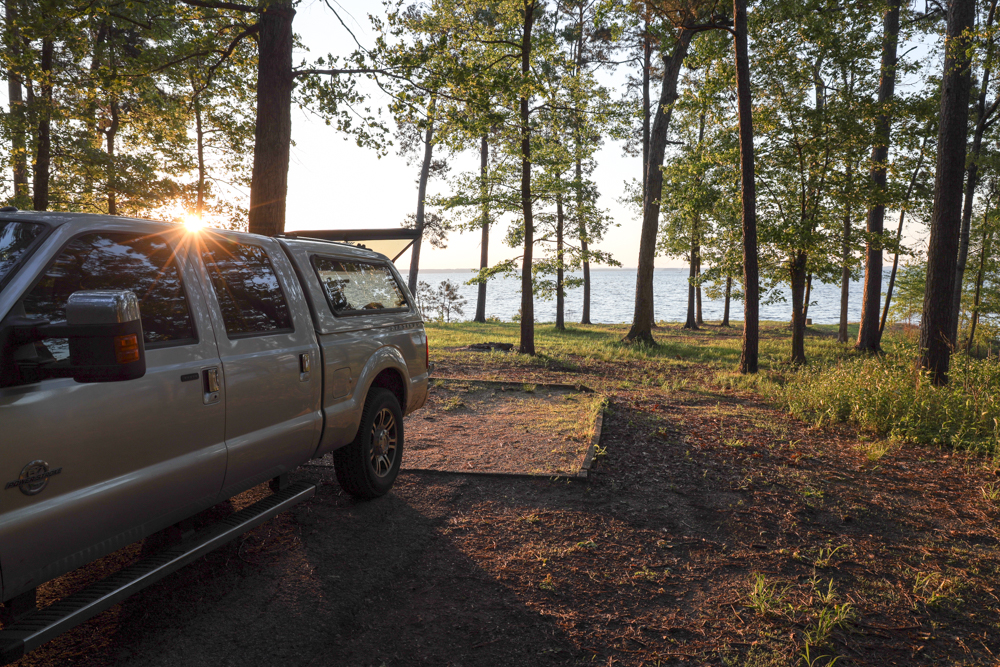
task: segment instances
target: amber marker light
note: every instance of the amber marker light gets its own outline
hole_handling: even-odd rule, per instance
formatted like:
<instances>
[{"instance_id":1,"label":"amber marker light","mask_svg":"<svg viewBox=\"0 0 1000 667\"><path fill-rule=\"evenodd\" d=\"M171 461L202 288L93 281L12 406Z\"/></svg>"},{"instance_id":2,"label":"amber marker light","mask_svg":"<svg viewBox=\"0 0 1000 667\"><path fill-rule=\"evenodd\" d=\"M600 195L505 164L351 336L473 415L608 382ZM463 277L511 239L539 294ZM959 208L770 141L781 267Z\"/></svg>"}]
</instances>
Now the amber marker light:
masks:
<instances>
[{"instance_id":1,"label":"amber marker light","mask_svg":"<svg viewBox=\"0 0 1000 667\"><path fill-rule=\"evenodd\" d=\"M129 335L115 336L114 343L115 355L117 363L122 364L132 363L139 361L139 350L137 336L136 334L127 334Z\"/></svg>"}]
</instances>

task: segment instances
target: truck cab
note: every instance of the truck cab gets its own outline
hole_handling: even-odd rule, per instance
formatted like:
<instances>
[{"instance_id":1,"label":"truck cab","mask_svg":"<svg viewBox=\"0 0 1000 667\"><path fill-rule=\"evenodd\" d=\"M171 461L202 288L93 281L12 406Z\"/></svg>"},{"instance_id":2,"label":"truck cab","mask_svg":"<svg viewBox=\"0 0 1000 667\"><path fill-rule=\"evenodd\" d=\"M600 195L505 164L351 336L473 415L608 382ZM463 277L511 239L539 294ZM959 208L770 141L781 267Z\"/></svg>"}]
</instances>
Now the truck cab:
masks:
<instances>
[{"instance_id":1,"label":"truck cab","mask_svg":"<svg viewBox=\"0 0 1000 667\"><path fill-rule=\"evenodd\" d=\"M341 485L356 497L373 498L389 491L398 471L403 451L403 416L424 405L429 373L426 333L411 295L389 258L351 245L296 238L279 239L219 230L192 231L175 224L97 215L0 211L0 468L5 476L0 482L0 578L4 602L23 595L43 583L268 480L276 480L306 461L332 451ZM100 318L125 319L130 299L136 304L137 350L122 349L130 369L100 373L81 351L104 343L87 303L126 303L116 311L100 305Z\"/></svg>"}]
</instances>

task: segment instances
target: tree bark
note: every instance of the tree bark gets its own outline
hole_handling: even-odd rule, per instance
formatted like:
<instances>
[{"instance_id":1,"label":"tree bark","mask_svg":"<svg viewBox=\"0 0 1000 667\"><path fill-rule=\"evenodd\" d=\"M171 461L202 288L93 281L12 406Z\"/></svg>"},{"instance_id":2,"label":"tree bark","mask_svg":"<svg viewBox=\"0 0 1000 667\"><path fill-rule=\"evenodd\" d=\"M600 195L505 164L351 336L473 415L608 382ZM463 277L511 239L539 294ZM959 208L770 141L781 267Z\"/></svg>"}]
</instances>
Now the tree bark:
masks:
<instances>
[{"instance_id":1,"label":"tree bark","mask_svg":"<svg viewBox=\"0 0 1000 667\"><path fill-rule=\"evenodd\" d=\"M987 93L991 75L993 38L990 32L995 16L997 0L991 2L984 31L989 37L986 54L983 60L983 72L980 92L976 104L976 122L966 177L965 197L962 218L955 284L953 292L952 317L950 339L957 342L961 307L963 282L968 256L972 214L975 191L978 184L979 163L983 137L989 117L997 108L993 106L987 109Z\"/></svg>"},{"instance_id":2,"label":"tree bark","mask_svg":"<svg viewBox=\"0 0 1000 667\"><path fill-rule=\"evenodd\" d=\"M792 346L791 363L798 365L807 363L804 348L805 317L804 306L804 295L806 283L806 272L807 254L799 249L789 260L789 265L792 299Z\"/></svg>"},{"instance_id":3,"label":"tree bark","mask_svg":"<svg viewBox=\"0 0 1000 667\"><path fill-rule=\"evenodd\" d=\"M975 16L975 0L953 0L949 9L938 141L938 154L928 253L926 286L921 323L919 366L930 372L933 384L940 385L947 384L951 352L954 341L950 339L952 297L955 280L959 234L961 226L962 191L965 163L971 81L971 65L968 48Z\"/></svg>"},{"instance_id":4,"label":"tree bark","mask_svg":"<svg viewBox=\"0 0 1000 667\"><path fill-rule=\"evenodd\" d=\"M24 103L21 76L14 67L7 71L9 105L11 120L11 158L14 192L14 205L21 207L28 196L26 126ZM14 61L18 61L21 51L21 35L17 25L18 13L15 0L7 0L5 4L5 12L8 34L8 48Z\"/></svg>"},{"instance_id":5,"label":"tree bark","mask_svg":"<svg viewBox=\"0 0 1000 667\"><path fill-rule=\"evenodd\" d=\"M523 21L521 51L521 65L522 87L519 99L521 146L521 198L524 228L524 250L522 258L521 303L521 313L519 353L535 355L532 269L534 236L532 201L531 194L531 139L530 116L528 92L524 88L530 75L531 36L534 20L535 0L523 0Z\"/></svg>"},{"instance_id":6,"label":"tree bark","mask_svg":"<svg viewBox=\"0 0 1000 667\"><path fill-rule=\"evenodd\" d=\"M579 232L581 243L583 278L583 298L581 324L591 324L590 306L591 296L591 275L588 251L587 231L583 208L583 195L581 187L582 179L582 159L577 157L575 174L578 185L576 194L577 200L577 209Z\"/></svg>"},{"instance_id":7,"label":"tree bark","mask_svg":"<svg viewBox=\"0 0 1000 667\"><path fill-rule=\"evenodd\" d=\"M851 273L849 264L850 260L850 240L851 224L850 213L846 212L844 216L844 231L842 247L841 303L838 336L838 342L845 343L849 342L848 327L848 318L849 296L850 281Z\"/></svg>"},{"instance_id":8,"label":"tree bark","mask_svg":"<svg viewBox=\"0 0 1000 667\"><path fill-rule=\"evenodd\" d=\"M650 90L650 77L652 46L649 30L649 22L647 18L644 23L642 49L643 47L643 65L642 88L643 98L642 102L643 108L642 143L643 156L641 181L643 202L645 201L646 191L646 182L649 160L650 136L651 103Z\"/></svg>"},{"instance_id":9,"label":"tree bark","mask_svg":"<svg viewBox=\"0 0 1000 667\"><path fill-rule=\"evenodd\" d=\"M720 325L722 327L730 327L730 305L731 299L732 277L727 275L726 281L726 285L724 301L724 312L722 321Z\"/></svg>"},{"instance_id":10,"label":"tree bark","mask_svg":"<svg viewBox=\"0 0 1000 667\"><path fill-rule=\"evenodd\" d=\"M193 100L195 113L195 125L198 169L198 177L196 207L196 214L199 219L203 216L206 173L206 169L204 157L204 132L200 94L196 92Z\"/></svg>"},{"instance_id":11,"label":"tree bark","mask_svg":"<svg viewBox=\"0 0 1000 667\"><path fill-rule=\"evenodd\" d=\"M108 215L117 215L117 188L116 137L120 122L119 109L119 104L117 100L110 101L111 122L106 132L107 168L107 179L106 192Z\"/></svg>"},{"instance_id":12,"label":"tree bark","mask_svg":"<svg viewBox=\"0 0 1000 667\"><path fill-rule=\"evenodd\" d=\"M695 283L694 290L694 322L700 327L705 325L705 321L701 315L701 284L699 280L701 277L701 244L699 241L694 248L694 279Z\"/></svg>"},{"instance_id":13,"label":"tree bark","mask_svg":"<svg viewBox=\"0 0 1000 667\"><path fill-rule=\"evenodd\" d=\"M561 193L556 196L557 210L556 249L557 270L556 271L556 328L559 330L565 330L565 312L564 275L563 261L564 255L564 216L562 195Z\"/></svg>"},{"instance_id":14,"label":"tree bark","mask_svg":"<svg viewBox=\"0 0 1000 667\"><path fill-rule=\"evenodd\" d=\"M578 235L580 239L581 247L583 282L583 296L581 320L581 324L591 324L590 306L591 298L591 274L589 258L589 247L587 223L584 211L583 200L583 175L581 151L582 139L577 116L578 124L575 133L576 149L575 170ZM583 28L585 7L585 3L579 3L578 31L575 74L579 75L584 65L584 32ZM647 71L644 91L644 127L648 127L648 68ZM648 24L647 20L644 47L649 49ZM648 54L645 59L648 65Z\"/></svg>"},{"instance_id":15,"label":"tree bark","mask_svg":"<svg viewBox=\"0 0 1000 667\"><path fill-rule=\"evenodd\" d=\"M295 13L291 0L275 0L260 14L258 40L258 69L254 161L252 173L249 219L249 232L270 236L284 232L291 131L291 94L293 85L292 64L293 35L292 24Z\"/></svg>"},{"instance_id":16,"label":"tree bark","mask_svg":"<svg viewBox=\"0 0 1000 667\"><path fill-rule=\"evenodd\" d=\"M813 274L809 273L806 279L805 295L803 307L803 321L808 322L808 313L810 305L811 291L811 287L813 279Z\"/></svg>"},{"instance_id":17,"label":"tree bark","mask_svg":"<svg viewBox=\"0 0 1000 667\"><path fill-rule=\"evenodd\" d=\"M841 295L840 317L839 321L838 342L847 343L849 339L848 332L848 316L850 281L851 241L852 224L850 203L845 203L845 209L843 223L842 250ZM853 192L853 161L848 159L846 167L847 192Z\"/></svg>"},{"instance_id":18,"label":"tree bark","mask_svg":"<svg viewBox=\"0 0 1000 667\"><path fill-rule=\"evenodd\" d=\"M481 251L480 269L486 269L489 265L488 253L490 218L487 181L488 175L488 139L485 134L481 139L480 150L481 168L480 177L481 181L480 188L480 205L482 210ZM478 286L476 314L474 321L482 323L486 323L486 282L481 282Z\"/></svg>"},{"instance_id":19,"label":"tree bark","mask_svg":"<svg viewBox=\"0 0 1000 667\"><path fill-rule=\"evenodd\" d=\"M54 43L50 37L42 40L42 46L40 62L42 77L40 83L40 108L38 114L37 142L33 178L33 208L37 211L43 211L48 209L51 156L51 125L53 90L52 76Z\"/></svg>"},{"instance_id":20,"label":"tree bark","mask_svg":"<svg viewBox=\"0 0 1000 667\"><path fill-rule=\"evenodd\" d=\"M688 291L686 318L684 329L696 330L699 328L696 321L695 310L695 283L697 275L697 260L694 242L692 242L689 252L689 268Z\"/></svg>"},{"instance_id":21,"label":"tree bark","mask_svg":"<svg viewBox=\"0 0 1000 667\"><path fill-rule=\"evenodd\" d=\"M415 239L412 246L408 282L408 286L411 294L415 293L418 280L420 254L425 225L425 201L433 150L433 115L434 103L432 99L430 106L430 113L424 135L424 153L418 185L418 200L415 219L415 225L418 235Z\"/></svg>"},{"instance_id":22,"label":"tree bark","mask_svg":"<svg viewBox=\"0 0 1000 667\"><path fill-rule=\"evenodd\" d=\"M758 372L759 338L759 275L758 260L752 106L749 70L746 0L734 0L734 57L737 74L737 94L740 141L743 258L744 272L744 328L739 370L743 374Z\"/></svg>"},{"instance_id":23,"label":"tree bark","mask_svg":"<svg viewBox=\"0 0 1000 667\"><path fill-rule=\"evenodd\" d=\"M702 305L702 288L699 281L701 273L701 267L700 244L696 249L697 258L696 269L696 306L695 310L696 316L696 322L699 327L704 325Z\"/></svg>"},{"instance_id":24,"label":"tree bark","mask_svg":"<svg viewBox=\"0 0 1000 667\"><path fill-rule=\"evenodd\" d=\"M856 349L869 352L880 351L879 314L881 295L884 244L881 237L884 229L884 223L888 153L891 139L891 105L893 100L896 74L900 8L902 0L889 0L887 9L884 15L880 79L878 97L879 114L876 121L876 143L872 151L872 167L870 176L875 202L868 212L865 275L862 310Z\"/></svg>"},{"instance_id":25,"label":"tree bark","mask_svg":"<svg viewBox=\"0 0 1000 667\"><path fill-rule=\"evenodd\" d=\"M682 64L694 32L682 27L680 31L671 54L664 57L664 75L661 94L652 127L649 154L645 180L646 188L643 205L643 221L640 242L633 323L625 341L654 343L650 325L654 319L653 304L653 274L656 242L663 178L661 169L667 141L667 136L673 105L678 96L677 84Z\"/></svg>"}]
</instances>

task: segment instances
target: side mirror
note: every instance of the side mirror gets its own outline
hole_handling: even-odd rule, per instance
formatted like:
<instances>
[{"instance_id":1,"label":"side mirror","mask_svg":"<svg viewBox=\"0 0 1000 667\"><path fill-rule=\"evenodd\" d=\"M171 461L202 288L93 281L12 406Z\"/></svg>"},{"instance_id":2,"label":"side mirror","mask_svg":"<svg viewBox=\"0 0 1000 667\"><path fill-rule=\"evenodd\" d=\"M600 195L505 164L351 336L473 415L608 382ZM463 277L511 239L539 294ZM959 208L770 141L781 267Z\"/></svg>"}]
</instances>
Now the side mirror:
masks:
<instances>
[{"instance_id":1,"label":"side mirror","mask_svg":"<svg viewBox=\"0 0 1000 667\"><path fill-rule=\"evenodd\" d=\"M72 376L78 382L99 382L131 380L143 377L146 369L144 343L138 299L132 291L77 291L69 297L66 309L66 334L69 339L70 365Z\"/></svg>"},{"instance_id":2,"label":"side mirror","mask_svg":"<svg viewBox=\"0 0 1000 667\"><path fill-rule=\"evenodd\" d=\"M77 291L69 296L66 308L66 322L53 324L43 321L17 320L10 331L8 345L18 345L51 338L68 338L69 360L44 363L36 367L33 374L36 379L56 377L71 377L82 383L124 381L143 377L146 370L144 343L138 299L131 291L94 291Z\"/></svg>"}]
</instances>

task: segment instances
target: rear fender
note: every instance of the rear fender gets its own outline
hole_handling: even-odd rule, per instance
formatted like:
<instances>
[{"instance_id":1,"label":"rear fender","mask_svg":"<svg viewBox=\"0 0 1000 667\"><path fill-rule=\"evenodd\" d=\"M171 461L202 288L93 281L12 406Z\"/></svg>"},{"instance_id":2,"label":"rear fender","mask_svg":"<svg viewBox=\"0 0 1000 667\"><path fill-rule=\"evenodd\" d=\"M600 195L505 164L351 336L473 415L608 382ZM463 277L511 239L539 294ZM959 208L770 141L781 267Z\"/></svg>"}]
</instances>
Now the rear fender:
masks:
<instances>
[{"instance_id":1,"label":"rear fender","mask_svg":"<svg viewBox=\"0 0 1000 667\"><path fill-rule=\"evenodd\" d=\"M386 345L380 348L370 357L359 373L349 400L340 401L335 406L324 407L325 423L323 438L313 458L318 458L329 452L351 443L356 436L367 396L377 378L385 371L396 373L399 379L398 387L387 387L395 393L400 400L400 409L405 412L407 404L409 387L409 379L404 358L400 350L395 347Z\"/></svg>"}]
</instances>

